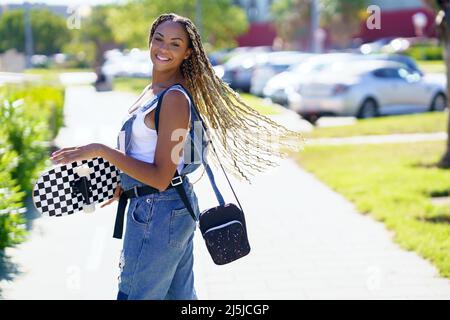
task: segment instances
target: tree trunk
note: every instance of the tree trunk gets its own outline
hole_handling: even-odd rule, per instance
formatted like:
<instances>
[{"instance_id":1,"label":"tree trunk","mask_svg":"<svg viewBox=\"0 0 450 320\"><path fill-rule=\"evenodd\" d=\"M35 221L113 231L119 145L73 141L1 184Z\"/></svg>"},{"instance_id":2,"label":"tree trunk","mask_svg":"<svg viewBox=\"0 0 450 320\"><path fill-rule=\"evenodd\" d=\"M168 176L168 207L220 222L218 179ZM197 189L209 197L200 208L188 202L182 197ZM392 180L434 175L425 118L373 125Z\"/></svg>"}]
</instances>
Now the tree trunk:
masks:
<instances>
[{"instance_id":1,"label":"tree trunk","mask_svg":"<svg viewBox=\"0 0 450 320\"><path fill-rule=\"evenodd\" d=\"M447 92L447 111L450 110L449 104L450 98L450 32L446 29L444 41L445 39L444 46L445 44L444 56L446 67ZM447 143L446 152L440 160L438 166L442 168L450 168L450 112L448 112L447 139Z\"/></svg>"}]
</instances>

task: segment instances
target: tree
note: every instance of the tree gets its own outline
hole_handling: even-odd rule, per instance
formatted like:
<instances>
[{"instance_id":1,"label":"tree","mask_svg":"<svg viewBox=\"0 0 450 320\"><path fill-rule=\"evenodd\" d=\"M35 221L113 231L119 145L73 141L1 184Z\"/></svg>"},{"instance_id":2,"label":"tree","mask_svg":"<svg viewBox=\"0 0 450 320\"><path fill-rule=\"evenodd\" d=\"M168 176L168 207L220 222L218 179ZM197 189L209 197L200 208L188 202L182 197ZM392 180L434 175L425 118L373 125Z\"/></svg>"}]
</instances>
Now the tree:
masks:
<instances>
[{"instance_id":1,"label":"tree","mask_svg":"<svg viewBox=\"0 0 450 320\"><path fill-rule=\"evenodd\" d=\"M47 55L61 52L61 49L65 42L70 38L70 34L66 26L66 23L64 18L54 14L47 10L43 9L34 9L30 11L30 18L34 43L34 53ZM11 48L15 48L18 52L25 52L24 19L24 10L13 10L4 12L0 18L0 52L3 52Z\"/></svg>"},{"instance_id":2,"label":"tree","mask_svg":"<svg viewBox=\"0 0 450 320\"><path fill-rule=\"evenodd\" d=\"M360 25L364 15L366 4L367 0L320 0L321 10L321 24L329 30L332 41L340 47L347 47L352 39L352 36L359 32Z\"/></svg>"},{"instance_id":3,"label":"tree","mask_svg":"<svg viewBox=\"0 0 450 320\"><path fill-rule=\"evenodd\" d=\"M100 68L104 61L104 51L122 45L117 40L113 33L112 29L110 16L113 5L99 5L91 8L89 12L82 13L78 12L74 12L73 16L73 20L68 20L68 24L70 35L70 41L66 42L63 48L63 52L71 56L76 57L76 63L75 67L91 67L100 73Z\"/></svg>"},{"instance_id":4,"label":"tree","mask_svg":"<svg viewBox=\"0 0 450 320\"><path fill-rule=\"evenodd\" d=\"M362 10L366 4L366 0L317 0L320 8L321 18L320 24L329 30L332 39L335 44L343 47L347 46L350 41L352 36L359 31L359 27L362 19ZM313 0L280 0L273 3L271 10L277 29L279 35L286 41L293 43L297 42L302 38L310 38L311 8L311 4ZM290 46L295 48L295 45Z\"/></svg>"},{"instance_id":5,"label":"tree","mask_svg":"<svg viewBox=\"0 0 450 320\"><path fill-rule=\"evenodd\" d=\"M129 47L148 48L148 35L152 23L160 14L172 12L189 18L196 24L196 1L174 0L133 0L121 6L118 6L112 9L109 16L109 24L117 41L124 44ZM241 8L233 5L231 0L217 0L213 1L203 0L197 0L201 1L202 13L202 40L216 49L236 46L235 37L245 32L248 28L248 24L245 13Z\"/></svg>"},{"instance_id":6,"label":"tree","mask_svg":"<svg viewBox=\"0 0 450 320\"><path fill-rule=\"evenodd\" d=\"M432 0L422 0L429 8L434 10L436 14L436 19L435 21L440 41L443 43L444 49L444 59L446 66L447 92L447 97L449 96L450 90L450 27L448 23L450 17L448 16L450 13L449 9L450 5L450 0L440 0L436 1ZM438 166L442 168L450 168L450 115L448 118L448 134L446 151L440 160ZM448 102L447 107L448 109Z\"/></svg>"},{"instance_id":7,"label":"tree","mask_svg":"<svg viewBox=\"0 0 450 320\"><path fill-rule=\"evenodd\" d=\"M286 44L284 49L294 49L298 48L300 40L308 39L310 32L311 0L281 0L273 3L271 10L271 14L274 20L278 35Z\"/></svg>"},{"instance_id":8,"label":"tree","mask_svg":"<svg viewBox=\"0 0 450 320\"><path fill-rule=\"evenodd\" d=\"M109 19L113 6L104 5L102 6L95 6L89 16L81 23L80 38L83 43L85 48L89 44L94 47L94 58L93 65L94 69L100 68L104 62L104 53L110 45L116 42L113 32L113 27L110 19Z\"/></svg>"}]
</instances>

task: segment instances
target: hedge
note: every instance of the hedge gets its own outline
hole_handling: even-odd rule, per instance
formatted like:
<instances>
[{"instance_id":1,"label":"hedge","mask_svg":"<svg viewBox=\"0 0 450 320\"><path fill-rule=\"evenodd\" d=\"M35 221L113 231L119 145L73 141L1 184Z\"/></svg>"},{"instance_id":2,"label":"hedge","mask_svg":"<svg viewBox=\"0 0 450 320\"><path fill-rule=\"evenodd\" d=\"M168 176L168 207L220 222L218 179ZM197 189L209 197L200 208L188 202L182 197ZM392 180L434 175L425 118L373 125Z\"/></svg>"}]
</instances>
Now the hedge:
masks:
<instances>
[{"instance_id":1,"label":"hedge","mask_svg":"<svg viewBox=\"0 0 450 320\"><path fill-rule=\"evenodd\" d=\"M53 87L25 84L23 85L10 85L0 86L0 218L0 250L20 242L24 239L25 233L23 225L25 221L23 214L25 210L24 198L31 195L33 185L39 174L48 164L48 158L50 143L56 136L63 124L64 91L62 87Z\"/></svg>"},{"instance_id":2,"label":"hedge","mask_svg":"<svg viewBox=\"0 0 450 320\"><path fill-rule=\"evenodd\" d=\"M410 48L403 53L407 55L417 60L442 60L443 58L443 48L440 46L433 46L417 45Z\"/></svg>"}]
</instances>

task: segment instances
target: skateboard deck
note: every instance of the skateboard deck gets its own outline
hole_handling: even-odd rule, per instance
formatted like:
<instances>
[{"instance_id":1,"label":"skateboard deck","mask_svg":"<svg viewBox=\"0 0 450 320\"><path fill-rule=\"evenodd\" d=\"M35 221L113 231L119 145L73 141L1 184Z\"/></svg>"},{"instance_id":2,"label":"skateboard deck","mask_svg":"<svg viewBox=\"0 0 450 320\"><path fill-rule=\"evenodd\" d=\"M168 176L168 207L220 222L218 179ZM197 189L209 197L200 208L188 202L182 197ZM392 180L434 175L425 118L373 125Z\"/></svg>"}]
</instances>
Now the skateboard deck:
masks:
<instances>
[{"instance_id":1,"label":"skateboard deck","mask_svg":"<svg viewBox=\"0 0 450 320\"><path fill-rule=\"evenodd\" d=\"M91 212L95 210L95 205L103 202L113 197L115 189L120 182L119 170L103 158L98 157L88 160L78 161L63 165L57 166L42 174L37 180L33 189L33 201L36 209L45 216L52 217L59 217L73 214L79 211Z\"/></svg>"}]
</instances>

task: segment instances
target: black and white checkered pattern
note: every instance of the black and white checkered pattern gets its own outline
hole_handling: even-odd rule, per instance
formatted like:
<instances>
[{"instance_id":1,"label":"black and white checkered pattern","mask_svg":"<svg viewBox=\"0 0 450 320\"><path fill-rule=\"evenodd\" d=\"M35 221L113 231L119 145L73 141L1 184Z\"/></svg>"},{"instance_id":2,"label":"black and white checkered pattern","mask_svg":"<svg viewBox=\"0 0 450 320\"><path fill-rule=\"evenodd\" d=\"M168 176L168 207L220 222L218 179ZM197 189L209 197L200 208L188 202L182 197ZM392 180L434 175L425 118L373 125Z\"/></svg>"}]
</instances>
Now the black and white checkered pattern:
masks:
<instances>
[{"instance_id":1,"label":"black and white checkered pattern","mask_svg":"<svg viewBox=\"0 0 450 320\"><path fill-rule=\"evenodd\" d=\"M116 187L120 182L120 178L118 169L102 158L92 158L94 159L74 162L70 164L59 166L42 175L37 181L33 190L33 199L36 209L46 216L63 216L72 214L83 209L83 198L81 193L78 194L72 193L72 183L80 178L78 174L74 172L74 168L86 164L92 171L89 176L89 181L91 188L92 195L90 198L90 203L100 203L113 197L114 191Z\"/></svg>"}]
</instances>

